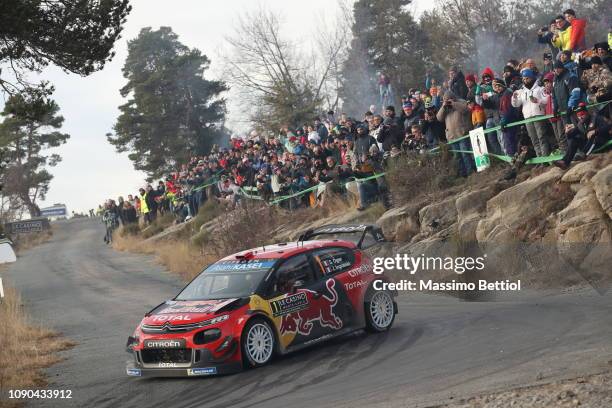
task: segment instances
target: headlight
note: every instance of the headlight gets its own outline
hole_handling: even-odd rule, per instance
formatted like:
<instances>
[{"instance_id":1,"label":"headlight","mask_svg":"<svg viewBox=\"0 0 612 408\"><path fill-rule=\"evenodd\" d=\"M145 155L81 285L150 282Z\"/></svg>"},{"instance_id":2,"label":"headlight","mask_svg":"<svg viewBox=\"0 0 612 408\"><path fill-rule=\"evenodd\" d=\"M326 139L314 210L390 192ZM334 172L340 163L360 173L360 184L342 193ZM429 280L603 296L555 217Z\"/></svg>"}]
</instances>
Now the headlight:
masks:
<instances>
[{"instance_id":1,"label":"headlight","mask_svg":"<svg viewBox=\"0 0 612 408\"><path fill-rule=\"evenodd\" d=\"M126 346L126 350L129 352L131 352L133 351L133 347L138 346L139 342L139 338L137 337L129 336L127 342Z\"/></svg>"},{"instance_id":2,"label":"headlight","mask_svg":"<svg viewBox=\"0 0 612 408\"><path fill-rule=\"evenodd\" d=\"M199 327L202 327L211 325L219 323L229 319L229 314L225 314L199 323Z\"/></svg>"}]
</instances>

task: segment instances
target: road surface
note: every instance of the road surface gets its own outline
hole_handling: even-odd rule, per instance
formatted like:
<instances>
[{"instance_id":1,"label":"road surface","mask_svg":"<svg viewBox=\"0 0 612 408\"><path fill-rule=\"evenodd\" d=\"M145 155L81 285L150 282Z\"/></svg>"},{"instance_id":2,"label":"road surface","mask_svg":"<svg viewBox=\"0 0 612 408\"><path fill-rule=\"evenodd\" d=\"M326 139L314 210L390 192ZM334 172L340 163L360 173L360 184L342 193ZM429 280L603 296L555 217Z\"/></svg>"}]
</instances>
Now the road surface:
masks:
<instances>
[{"instance_id":1,"label":"road surface","mask_svg":"<svg viewBox=\"0 0 612 408\"><path fill-rule=\"evenodd\" d=\"M360 332L276 360L269 366L235 375L214 378L160 379L129 378L125 374L125 341L145 312L177 292L183 283L154 263L151 257L117 252L103 244L103 227L94 220L85 219L55 223L53 240L25 253L7 272L8 281L21 291L27 310L37 320L79 344L64 354L65 360L48 369L51 389L73 389L73 400L31 401L30 406L55 407L208 407L212 408L245 407L429 407L458 400L485 391L492 391L609 369L612 363L612 294L600 295L587 287L569 292L537 292L528 290L490 302L464 302L448 296L408 295L399 297L399 314L393 330L381 335L370 335Z\"/></svg>"}]
</instances>

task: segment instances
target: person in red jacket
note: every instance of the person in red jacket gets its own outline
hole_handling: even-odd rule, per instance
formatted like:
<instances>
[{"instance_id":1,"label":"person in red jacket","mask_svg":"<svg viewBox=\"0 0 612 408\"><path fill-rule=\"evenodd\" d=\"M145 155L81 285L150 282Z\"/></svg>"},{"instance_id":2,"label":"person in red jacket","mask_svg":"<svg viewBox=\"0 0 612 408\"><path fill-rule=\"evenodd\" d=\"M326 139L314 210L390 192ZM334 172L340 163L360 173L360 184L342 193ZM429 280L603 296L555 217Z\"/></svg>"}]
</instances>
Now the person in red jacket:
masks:
<instances>
[{"instance_id":1,"label":"person in red jacket","mask_svg":"<svg viewBox=\"0 0 612 408\"><path fill-rule=\"evenodd\" d=\"M569 49L573 52L580 52L586 49L585 36L585 30L587 23L585 19L578 19L574 10L572 9L568 9L564 11L564 16L566 20L570 23L571 27L570 42Z\"/></svg>"}]
</instances>

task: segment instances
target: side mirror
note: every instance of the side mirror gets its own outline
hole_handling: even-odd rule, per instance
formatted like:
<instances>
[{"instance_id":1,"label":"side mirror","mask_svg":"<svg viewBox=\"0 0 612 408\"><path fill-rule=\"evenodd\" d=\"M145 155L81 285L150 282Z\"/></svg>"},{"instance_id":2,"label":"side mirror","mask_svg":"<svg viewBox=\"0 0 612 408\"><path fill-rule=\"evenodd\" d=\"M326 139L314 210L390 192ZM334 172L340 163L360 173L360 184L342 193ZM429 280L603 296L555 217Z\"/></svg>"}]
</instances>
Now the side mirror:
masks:
<instances>
[{"instance_id":1,"label":"side mirror","mask_svg":"<svg viewBox=\"0 0 612 408\"><path fill-rule=\"evenodd\" d=\"M296 293L298 289L304 286L304 281L302 280L297 280L293 283L291 292L294 293Z\"/></svg>"}]
</instances>

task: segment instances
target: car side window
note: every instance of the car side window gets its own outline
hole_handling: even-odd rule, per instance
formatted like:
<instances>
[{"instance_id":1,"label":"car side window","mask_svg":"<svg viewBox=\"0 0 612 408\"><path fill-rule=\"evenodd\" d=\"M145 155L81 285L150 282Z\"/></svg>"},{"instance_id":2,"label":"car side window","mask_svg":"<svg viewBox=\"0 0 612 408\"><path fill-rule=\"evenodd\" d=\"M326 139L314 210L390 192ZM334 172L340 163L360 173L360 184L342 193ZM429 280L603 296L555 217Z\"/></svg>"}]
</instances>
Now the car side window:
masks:
<instances>
[{"instance_id":1,"label":"car side window","mask_svg":"<svg viewBox=\"0 0 612 408\"><path fill-rule=\"evenodd\" d=\"M334 275L345 271L351 268L355 261L355 256L353 251L347 248L337 247L332 248L325 248L314 251L312 255L315 262L325 276Z\"/></svg>"},{"instance_id":2,"label":"car side window","mask_svg":"<svg viewBox=\"0 0 612 408\"><path fill-rule=\"evenodd\" d=\"M302 281L304 286L308 285L314 281L313 271L306 254L300 254L286 260L276 271L272 291L274 295L290 292L295 282L299 280Z\"/></svg>"}]
</instances>

